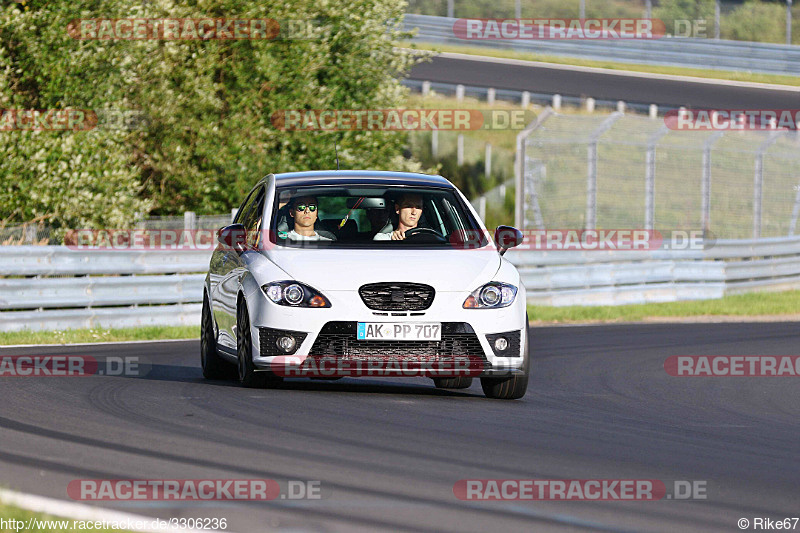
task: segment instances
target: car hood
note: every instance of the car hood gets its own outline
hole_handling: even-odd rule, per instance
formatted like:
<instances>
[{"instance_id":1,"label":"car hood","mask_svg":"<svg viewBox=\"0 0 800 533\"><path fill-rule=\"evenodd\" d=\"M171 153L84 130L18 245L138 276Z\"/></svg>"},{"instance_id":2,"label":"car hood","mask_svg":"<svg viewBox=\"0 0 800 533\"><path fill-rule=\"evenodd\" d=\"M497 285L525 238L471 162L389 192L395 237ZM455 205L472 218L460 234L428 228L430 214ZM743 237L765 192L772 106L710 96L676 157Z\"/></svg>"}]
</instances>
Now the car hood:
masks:
<instances>
[{"instance_id":1,"label":"car hood","mask_svg":"<svg viewBox=\"0 0 800 533\"><path fill-rule=\"evenodd\" d=\"M392 251L379 250L283 249L271 250L265 253L270 260L296 280L310 285L321 290L336 291L357 290L362 284L380 282L412 282L429 284L439 291L472 291L481 284L491 280L500 267L501 260L495 249L487 248L476 250L455 250L407 249Z\"/></svg>"}]
</instances>

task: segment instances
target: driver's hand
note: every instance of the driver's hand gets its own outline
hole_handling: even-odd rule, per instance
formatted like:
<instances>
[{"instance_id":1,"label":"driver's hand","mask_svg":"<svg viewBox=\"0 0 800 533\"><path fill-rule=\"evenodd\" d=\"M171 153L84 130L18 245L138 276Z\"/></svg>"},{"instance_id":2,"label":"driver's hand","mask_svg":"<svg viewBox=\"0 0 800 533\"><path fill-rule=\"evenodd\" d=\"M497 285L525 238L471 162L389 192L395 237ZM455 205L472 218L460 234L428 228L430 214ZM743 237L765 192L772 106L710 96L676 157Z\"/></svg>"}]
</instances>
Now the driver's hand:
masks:
<instances>
[{"instance_id":1,"label":"driver's hand","mask_svg":"<svg viewBox=\"0 0 800 533\"><path fill-rule=\"evenodd\" d=\"M392 232L391 237L392 240L404 240L405 238L405 232L399 229Z\"/></svg>"}]
</instances>

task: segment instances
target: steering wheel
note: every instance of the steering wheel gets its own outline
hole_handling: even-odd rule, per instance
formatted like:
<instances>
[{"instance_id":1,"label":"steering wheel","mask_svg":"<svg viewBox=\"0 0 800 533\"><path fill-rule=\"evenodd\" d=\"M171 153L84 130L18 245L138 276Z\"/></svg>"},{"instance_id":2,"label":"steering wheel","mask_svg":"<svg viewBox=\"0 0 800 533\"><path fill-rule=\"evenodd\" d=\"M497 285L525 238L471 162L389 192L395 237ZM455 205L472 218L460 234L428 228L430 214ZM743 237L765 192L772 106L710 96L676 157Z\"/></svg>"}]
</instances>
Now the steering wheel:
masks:
<instances>
[{"instance_id":1,"label":"steering wheel","mask_svg":"<svg viewBox=\"0 0 800 533\"><path fill-rule=\"evenodd\" d=\"M430 228L418 227L405 231L405 236L406 240L411 239L422 242L446 242L447 240L445 237L436 231Z\"/></svg>"}]
</instances>

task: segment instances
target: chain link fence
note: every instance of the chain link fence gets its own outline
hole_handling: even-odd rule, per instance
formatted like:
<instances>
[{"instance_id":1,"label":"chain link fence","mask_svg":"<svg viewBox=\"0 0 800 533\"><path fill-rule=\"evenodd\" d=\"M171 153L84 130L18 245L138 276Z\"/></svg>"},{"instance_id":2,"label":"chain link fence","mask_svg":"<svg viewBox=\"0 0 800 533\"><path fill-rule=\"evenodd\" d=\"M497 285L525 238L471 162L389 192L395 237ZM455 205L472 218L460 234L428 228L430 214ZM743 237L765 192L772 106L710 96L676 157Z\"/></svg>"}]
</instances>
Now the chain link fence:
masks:
<instances>
[{"instance_id":1,"label":"chain link fence","mask_svg":"<svg viewBox=\"0 0 800 533\"><path fill-rule=\"evenodd\" d=\"M663 231L704 229L721 239L736 239L795 235L800 207L800 136L796 130L706 132L669 130L663 120L615 113L608 115L564 115L550 112L542 115L536 127L522 132L517 149L524 154L522 209L516 222L526 228L584 228L588 229L641 228Z\"/></svg>"}]
</instances>

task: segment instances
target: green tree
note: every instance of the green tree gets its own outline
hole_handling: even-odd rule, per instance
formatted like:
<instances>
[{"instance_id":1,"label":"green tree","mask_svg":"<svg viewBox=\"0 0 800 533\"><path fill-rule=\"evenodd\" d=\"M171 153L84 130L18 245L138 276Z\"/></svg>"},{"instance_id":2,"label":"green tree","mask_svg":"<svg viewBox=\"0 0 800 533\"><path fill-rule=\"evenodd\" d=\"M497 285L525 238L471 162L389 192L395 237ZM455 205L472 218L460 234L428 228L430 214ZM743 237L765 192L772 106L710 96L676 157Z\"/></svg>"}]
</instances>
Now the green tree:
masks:
<instances>
[{"instance_id":1,"label":"green tree","mask_svg":"<svg viewBox=\"0 0 800 533\"><path fill-rule=\"evenodd\" d=\"M785 6L780 4L749 0L722 18L721 27L721 36L726 39L781 43L785 43Z\"/></svg>"},{"instance_id":2,"label":"green tree","mask_svg":"<svg viewBox=\"0 0 800 533\"><path fill-rule=\"evenodd\" d=\"M11 5L3 10L0 25L0 92L3 107L42 109L70 107L88 109L118 108L142 111L147 121L135 131L110 131L35 133L3 132L0 148L9 159L0 163L0 181L15 181L17 189L0 197L1 218L50 213L64 224L87 223L104 224L131 219L136 211L170 215L190 208L201 213L226 212L256 180L270 172L331 168L335 165L334 141L338 142L342 168L419 169L419 163L401 157L407 136L393 132L287 132L276 129L269 117L283 109L383 109L401 107L406 94L397 78L419 59L395 45L404 35L393 22L401 19L405 5L391 0L288 0L279 4L247 0L215 0L130 2L123 0L78 0L68 3L30 0L25 11ZM209 18L296 20L327 29L308 39L180 41L77 40L68 35L67 24L77 18ZM37 188L46 175L50 181L49 195L34 199L23 191ZM93 205L73 187L107 197L102 205ZM78 210L67 215L55 208L64 201ZM70 172L82 173L83 182L64 173L65 164Z\"/></svg>"},{"instance_id":3,"label":"green tree","mask_svg":"<svg viewBox=\"0 0 800 533\"><path fill-rule=\"evenodd\" d=\"M661 20L665 23L667 33L672 34L681 33L688 30L688 27L683 27L679 21L689 21L693 28L695 23L702 21L705 23L706 34L709 38L714 36L714 24L715 0L663 0L653 11L653 17Z\"/></svg>"}]
</instances>

